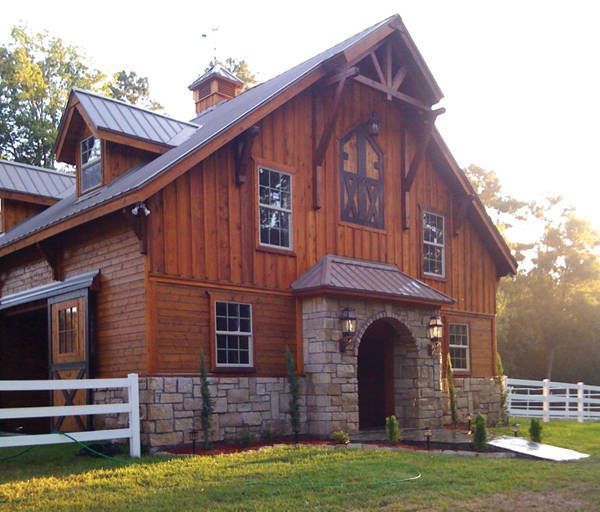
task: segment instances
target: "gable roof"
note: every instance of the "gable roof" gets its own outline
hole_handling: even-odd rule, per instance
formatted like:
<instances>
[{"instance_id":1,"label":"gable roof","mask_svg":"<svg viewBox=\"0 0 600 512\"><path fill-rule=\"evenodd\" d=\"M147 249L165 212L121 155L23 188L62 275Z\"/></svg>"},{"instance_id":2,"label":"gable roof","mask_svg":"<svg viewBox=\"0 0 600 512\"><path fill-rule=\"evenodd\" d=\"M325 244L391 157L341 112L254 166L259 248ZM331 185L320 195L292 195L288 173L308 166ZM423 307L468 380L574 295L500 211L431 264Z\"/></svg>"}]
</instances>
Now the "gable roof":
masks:
<instances>
[{"instance_id":1,"label":"gable roof","mask_svg":"<svg viewBox=\"0 0 600 512\"><path fill-rule=\"evenodd\" d=\"M435 102L442 98L442 93L399 16L395 15L376 24L277 76L203 112L191 121L197 127L178 137L180 143L143 166L132 169L92 194L75 199L67 199L72 203L46 210L43 220L38 214L5 234L0 243L0 256L17 250L45 237L109 213L130 204L146 199L300 92L324 77L333 73L343 66L353 65L368 54L373 47L393 33L403 41L414 61L426 94ZM502 263L499 267L503 273L516 272L516 265L505 242L485 212L479 207L474 210L493 241L493 249ZM450 155L445 161L463 190L469 193L469 185L463 182L467 179ZM438 132L434 130L436 147L447 150ZM41 232L55 225L54 231ZM68 220L62 227L57 224Z\"/></svg>"},{"instance_id":2,"label":"gable roof","mask_svg":"<svg viewBox=\"0 0 600 512\"><path fill-rule=\"evenodd\" d=\"M192 90L197 87L200 83L213 76L216 76L233 83L239 85L243 85L244 82L232 73L226 68L217 61L213 66L195 80L188 87L188 89Z\"/></svg>"},{"instance_id":3,"label":"gable roof","mask_svg":"<svg viewBox=\"0 0 600 512\"><path fill-rule=\"evenodd\" d=\"M399 270L396 265L369 261L327 254L320 259L314 266L292 283L291 287L295 292L305 295L314 292L349 293L356 294L356 292L429 304L446 305L454 304L455 300L420 281L411 277Z\"/></svg>"},{"instance_id":4,"label":"gable roof","mask_svg":"<svg viewBox=\"0 0 600 512\"><path fill-rule=\"evenodd\" d=\"M74 191L75 181L75 176L39 167L5 160L0 160L0 190L21 194L57 200L67 197L70 193Z\"/></svg>"}]
</instances>

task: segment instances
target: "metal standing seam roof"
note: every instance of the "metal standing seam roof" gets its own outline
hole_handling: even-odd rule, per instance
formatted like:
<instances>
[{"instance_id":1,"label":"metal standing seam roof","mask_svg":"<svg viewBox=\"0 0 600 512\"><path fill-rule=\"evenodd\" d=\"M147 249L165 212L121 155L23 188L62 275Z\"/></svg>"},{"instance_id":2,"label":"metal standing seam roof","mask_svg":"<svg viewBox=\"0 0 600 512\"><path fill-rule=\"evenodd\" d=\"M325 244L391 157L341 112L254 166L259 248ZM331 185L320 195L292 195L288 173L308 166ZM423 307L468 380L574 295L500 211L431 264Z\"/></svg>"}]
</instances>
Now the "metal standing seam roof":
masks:
<instances>
[{"instance_id":1,"label":"metal standing seam roof","mask_svg":"<svg viewBox=\"0 0 600 512\"><path fill-rule=\"evenodd\" d=\"M190 84L188 88L191 90L195 88L199 84L210 76L217 75L224 79L237 84L243 85L244 82L219 63L217 62L209 69Z\"/></svg>"},{"instance_id":2,"label":"metal standing seam roof","mask_svg":"<svg viewBox=\"0 0 600 512\"><path fill-rule=\"evenodd\" d=\"M167 171L187 156L196 151L289 87L329 59L357 43L397 17L393 16L365 30L300 64L269 80L260 84L200 115L190 123L180 123L191 127L196 126L195 131L178 145L146 164L131 169L103 187L78 198L73 195L21 223L5 233L0 240L0 247L4 247L73 216L128 193L136 191ZM85 91L74 89L74 93L86 98L101 109L100 105L115 104L115 110L122 112L121 107L148 112L141 109ZM97 122L101 122L99 113L96 117ZM111 125L116 127L116 121Z\"/></svg>"},{"instance_id":3,"label":"metal standing seam roof","mask_svg":"<svg viewBox=\"0 0 600 512\"><path fill-rule=\"evenodd\" d=\"M314 266L292 283L291 288L297 292L308 292L314 290L328 289L334 291L359 292L396 297L440 304L454 304L455 300L424 283L403 273L395 265L350 258L327 254L320 259Z\"/></svg>"},{"instance_id":4,"label":"metal standing seam roof","mask_svg":"<svg viewBox=\"0 0 600 512\"><path fill-rule=\"evenodd\" d=\"M74 191L75 183L75 176L35 166L4 160L0 160L0 189L15 192L56 199L61 199L66 197Z\"/></svg>"},{"instance_id":5,"label":"metal standing seam roof","mask_svg":"<svg viewBox=\"0 0 600 512\"><path fill-rule=\"evenodd\" d=\"M135 106L85 90L74 88L72 94L76 97L96 128L110 131L166 145L176 145L181 137L182 132L188 136L192 134L198 127L193 123L180 121L164 115Z\"/></svg>"}]
</instances>

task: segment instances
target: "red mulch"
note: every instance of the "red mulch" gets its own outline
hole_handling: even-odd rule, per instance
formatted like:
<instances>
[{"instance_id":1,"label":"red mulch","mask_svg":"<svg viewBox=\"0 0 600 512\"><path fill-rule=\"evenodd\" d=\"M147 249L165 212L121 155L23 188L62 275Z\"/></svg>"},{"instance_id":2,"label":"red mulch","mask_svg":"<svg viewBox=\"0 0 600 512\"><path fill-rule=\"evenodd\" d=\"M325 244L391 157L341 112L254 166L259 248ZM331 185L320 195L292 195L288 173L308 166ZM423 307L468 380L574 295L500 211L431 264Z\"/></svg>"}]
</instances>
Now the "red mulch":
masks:
<instances>
[{"instance_id":1,"label":"red mulch","mask_svg":"<svg viewBox=\"0 0 600 512\"><path fill-rule=\"evenodd\" d=\"M268 447L278 444L294 445L293 441L287 439L279 440L259 442L253 442L243 446L229 443L212 443L210 450L204 450L200 443L196 446L195 455L205 455L209 456L213 455L237 453L246 451L255 450L259 448ZM335 444L334 442L314 439L309 439L298 442L301 445L320 446L325 445L331 445ZM190 446L181 447L169 450L169 453L178 454L192 454L194 449Z\"/></svg>"}]
</instances>

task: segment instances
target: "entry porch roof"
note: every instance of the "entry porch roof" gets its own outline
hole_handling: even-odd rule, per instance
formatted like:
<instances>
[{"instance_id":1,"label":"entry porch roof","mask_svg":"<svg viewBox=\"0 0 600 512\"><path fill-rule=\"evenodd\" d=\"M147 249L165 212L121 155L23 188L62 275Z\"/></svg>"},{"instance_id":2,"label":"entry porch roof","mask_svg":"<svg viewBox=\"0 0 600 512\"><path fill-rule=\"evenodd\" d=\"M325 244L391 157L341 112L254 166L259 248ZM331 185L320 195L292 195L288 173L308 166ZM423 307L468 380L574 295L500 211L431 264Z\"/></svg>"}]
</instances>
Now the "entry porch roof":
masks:
<instances>
[{"instance_id":1,"label":"entry porch roof","mask_svg":"<svg viewBox=\"0 0 600 512\"><path fill-rule=\"evenodd\" d=\"M348 295L370 296L437 305L450 305L456 303L454 299L440 292L427 284L404 273L395 265L350 258L327 254L305 273L292 283L292 290L301 295L314 295L320 293L326 293Z\"/></svg>"}]
</instances>

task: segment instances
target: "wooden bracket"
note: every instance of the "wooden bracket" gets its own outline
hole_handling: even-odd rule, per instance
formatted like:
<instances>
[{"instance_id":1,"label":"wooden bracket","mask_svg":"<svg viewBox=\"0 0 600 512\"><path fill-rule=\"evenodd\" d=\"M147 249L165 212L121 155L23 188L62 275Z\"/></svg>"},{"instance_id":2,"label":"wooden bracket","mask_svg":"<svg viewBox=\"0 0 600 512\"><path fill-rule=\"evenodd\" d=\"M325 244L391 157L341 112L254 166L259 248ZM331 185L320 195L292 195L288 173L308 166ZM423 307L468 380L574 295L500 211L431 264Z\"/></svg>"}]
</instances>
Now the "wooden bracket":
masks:
<instances>
[{"instance_id":1,"label":"wooden bracket","mask_svg":"<svg viewBox=\"0 0 600 512\"><path fill-rule=\"evenodd\" d=\"M351 78L359 74L359 67L354 66L344 68L333 73L333 74L322 79L320 86L324 88L329 86L335 84L344 79Z\"/></svg>"},{"instance_id":2,"label":"wooden bracket","mask_svg":"<svg viewBox=\"0 0 600 512\"><path fill-rule=\"evenodd\" d=\"M143 212L139 210L136 216L132 212L132 207L131 206L123 208L122 212L132 230L138 239L139 243L139 249L141 254L146 255L148 247L148 216Z\"/></svg>"},{"instance_id":3,"label":"wooden bracket","mask_svg":"<svg viewBox=\"0 0 600 512\"><path fill-rule=\"evenodd\" d=\"M52 270L52 280L59 281L63 280L61 264L62 256L62 252L58 243L52 240L44 240L36 243L36 247L40 253Z\"/></svg>"},{"instance_id":4,"label":"wooden bracket","mask_svg":"<svg viewBox=\"0 0 600 512\"><path fill-rule=\"evenodd\" d=\"M246 180L251 163L252 149L256 137L260 132L260 127L257 125L253 125L240 136L233 145L235 165L235 181L237 186L241 186Z\"/></svg>"},{"instance_id":5,"label":"wooden bracket","mask_svg":"<svg viewBox=\"0 0 600 512\"><path fill-rule=\"evenodd\" d=\"M421 116L421 121L416 131L416 149L412 159L409 165L405 176L406 192L409 192L413 184L419 167L426 154L427 148L432 135L434 124L437 116L445 112L444 108L433 110L431 110L425 113Z\"/></svg>"},{"instance_id":6,"label":"wooden bracket","mask_svg":"<svg viewBox=\"0 0 600 512\"><path fill-rule=\"evenodd\" d=\"M475 198L474 194L469 194L461 197L458 201L458 208L454 211L456 212L453 221L453 228L454 236L457 236L459 231L463 224L465 220L468 213L469 208L472 204Z\"/></svg>"},{"instance_id":7,"label":"wooden bracket","mask_svg":"<svg viewBox=\"0 0 600 512\"><path fill-rule=\"evenodd\" d=\"M313 157L313 208L318 210L321 206L320 187L322 180L322 165L326 156L326 152L334 130L340 108L341 98L347 82L348 74L342 74L338 80L334 95L333 101L329 110L329 116L326 121L323 132L314 150ZM313 101L313 120L316 114L316 108Z\"/></svg>"}]
</instances>

